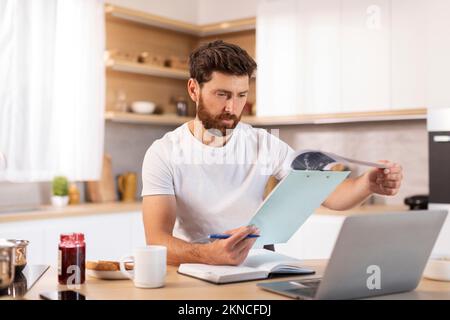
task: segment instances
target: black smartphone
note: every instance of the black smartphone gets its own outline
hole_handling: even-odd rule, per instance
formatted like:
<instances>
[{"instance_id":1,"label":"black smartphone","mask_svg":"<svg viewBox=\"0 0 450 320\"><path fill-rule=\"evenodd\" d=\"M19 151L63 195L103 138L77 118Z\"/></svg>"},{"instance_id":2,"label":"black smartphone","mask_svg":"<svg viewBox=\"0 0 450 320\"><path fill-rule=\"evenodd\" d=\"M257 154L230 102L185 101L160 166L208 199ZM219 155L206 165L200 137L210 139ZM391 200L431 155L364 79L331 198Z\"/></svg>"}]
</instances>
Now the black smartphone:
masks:
<instances>
[{"instance_id":1,"label":"black smartphone","mask_svg":"<svg viewBox=\"0 0 450 320\"><path fill-rule=\"evenodd\" d=\"M40 293L40 297L45 300L89 300L82 294L78 292L70 290L67 290L63 291L58 291L46 292Z\"/></svg>"}]
</instances>

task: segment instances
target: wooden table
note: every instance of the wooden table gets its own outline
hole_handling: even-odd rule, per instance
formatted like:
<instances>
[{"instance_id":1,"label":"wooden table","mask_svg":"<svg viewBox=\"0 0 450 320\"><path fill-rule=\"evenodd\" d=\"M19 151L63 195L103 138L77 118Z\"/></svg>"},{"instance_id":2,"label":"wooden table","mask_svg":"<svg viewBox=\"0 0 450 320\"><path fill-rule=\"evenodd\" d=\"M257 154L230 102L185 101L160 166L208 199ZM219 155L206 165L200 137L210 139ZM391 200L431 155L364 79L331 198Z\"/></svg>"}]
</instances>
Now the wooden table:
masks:
<instances>
[{"instance_id":1,"label":"wooden table","mask_svg":"<svg viewBox=\"0 0 450 320\"><path fill-rule=\"evenodd\" d=\"M166 283L165 287L156 289L136 289L130 280L103 280L87 277L86 283L82 285L78 291L90 298L95 299L120 300L124 299L137 300L149 299L172 300L195 300L199 299L210 300L233 300L240 299L265 300L286 299L290 298L265 291L257 287L256 283L263 281L276 281L292 279L300 277L280 278L268 280L261 280L231 284L216 285L179 274L176 267L169 266L167 272ZM442 282L423 279L416 290L411 292L380 297L384 299L450 299L450 282ZM57 284L57 268L51 267L26 295L24 299L39 299L39 293L47 291L63 290L68 288ZM327 260L305 260L303 266L315 269L316 275L304 277L304 279L321 277L326 266Z\"/></svg>"}]
</instances>

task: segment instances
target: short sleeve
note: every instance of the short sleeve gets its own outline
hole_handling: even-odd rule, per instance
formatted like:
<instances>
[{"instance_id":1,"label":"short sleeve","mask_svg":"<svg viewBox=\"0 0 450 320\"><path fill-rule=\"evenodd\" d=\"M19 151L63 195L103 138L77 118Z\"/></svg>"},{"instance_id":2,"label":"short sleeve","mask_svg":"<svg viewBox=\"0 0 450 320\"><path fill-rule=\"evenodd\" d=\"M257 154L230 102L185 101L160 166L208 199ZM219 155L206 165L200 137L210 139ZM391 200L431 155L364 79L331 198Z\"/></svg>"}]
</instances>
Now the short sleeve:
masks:
<instances>
[{"instance_id":1,"label":"short sleeve","mask_svg":"<svg viewBox=\"0 0 450 320\"><path fill-rule=\"evenodd\" d=\"M274 169L272 175L278 180L282 180L289 172L292 159L294 151L289 145L275 136L271 135L272 137L272 145L271 149L275 151L273 154L275 155L273 159L274 163L272 164Z\"/></svg>"},{"instance_id":2,"label":"short sleeve","mask_svg":"<svg viewBox=\"0 0 450 320\"><path fill-rule=\"evenodd\" d=\"M143 162L142 171L142 184L143 186L141 196L164 194L169 195L175 195L174 189L172 172L170 169L170 159L166 156L162 147L158 141L155 141L146 152Z\"/></svg>"}]
</instances>

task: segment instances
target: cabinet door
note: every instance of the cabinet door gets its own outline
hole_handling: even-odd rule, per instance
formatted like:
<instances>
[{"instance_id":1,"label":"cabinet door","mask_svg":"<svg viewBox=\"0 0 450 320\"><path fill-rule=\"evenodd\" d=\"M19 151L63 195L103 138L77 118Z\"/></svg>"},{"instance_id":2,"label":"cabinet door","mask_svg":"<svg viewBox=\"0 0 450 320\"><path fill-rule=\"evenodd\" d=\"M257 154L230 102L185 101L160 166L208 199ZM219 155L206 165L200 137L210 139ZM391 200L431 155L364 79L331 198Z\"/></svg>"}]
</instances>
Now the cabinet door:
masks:
<instances>
[{"instance_id":1,"label":"cabinet door","mask_svg":"<svg viewBox=\"0 0 450 320\"><path fill-rule=\"evenodd\" d=\"M347 112L363 111L386 110L390 108L390 8L390 0L342 0L342 111Z\"/></svg>"},{"instance_id":2,"label":"cabinet door","mask_svg":"<svg viewBox=\"0 0 450 320\"><path fill-rule=\"evenodd\" d=\"M300 113L307 114L336 113L340 111L341 90L341 43L340 39L341 29L341 0L304 0L298 2L297 35L297 59L298 61L297 70L293 70L298 76L299 81L297 90L299 94L299 104L298 109Z\"/></svg>"},{"instance_id":3,"label":"cabinet door","mask_svg":"<svg viewBox=\"0 0 450 320\"><path fill-rule=\"evenodd\" d=\"M141 212L136 212L131 215L131 244L133 248L143 246L147 245L146 244L146 242L144 228L142 214Z\"/></svg>"},{"instance_id":4,"label":"cabinet door","mask_svg":"<svg viewBox=\"0 0 450 320\"><path fill-rule=\"evenodd\" d=\"M298 55L296 40L297 8L296 0L286 0L284 1L263 1L258 7L258 12L256 42L256 56L258 64L257 99L258 103L257 112L257 116L274 116L299 114L297 108L300 97L299 93L302 89L299 85L297 70Z\"/></svg>"},{"instance_id":5,"label":"cabinet door","mask_svg":"<svg viewBox=\"0 0 450 320\"><path fill-rule=\"evenodd\" d=\"M428 1L424 0L392 0L391 8L392 16L391 36L392 52L392 109L419 108L425 107L425 87L426 83L425 74L425 37L426 33L425 14Z\"/></svg>"},{"instance_id":6,"label":"cabinet door","mask_svg":"<svg viewBox=\"0 0 450 320\"><path fill-rule=\"evenodd\" d=\"M257 58L259 66L257 88L258 116L271 116L338 112L340 108L340 28L340 0L287 0L285 1L263 1L258 9L257 30Z\"/></svg>"},{"instance_id":7,"label":"cabinet door","mask_svg":"<svg viewBox=\"0 0 450 320\"><path fill-rule=\"evenodd\" d=\"M426 105L432 108L450 107L450 90L449 86L450 82L450 1L446 0L430 0L426 2L425 18L427 23L426 30L427 34L426 39L426 66L427 70L426 79Z\"/></svg>"}]
</instances>

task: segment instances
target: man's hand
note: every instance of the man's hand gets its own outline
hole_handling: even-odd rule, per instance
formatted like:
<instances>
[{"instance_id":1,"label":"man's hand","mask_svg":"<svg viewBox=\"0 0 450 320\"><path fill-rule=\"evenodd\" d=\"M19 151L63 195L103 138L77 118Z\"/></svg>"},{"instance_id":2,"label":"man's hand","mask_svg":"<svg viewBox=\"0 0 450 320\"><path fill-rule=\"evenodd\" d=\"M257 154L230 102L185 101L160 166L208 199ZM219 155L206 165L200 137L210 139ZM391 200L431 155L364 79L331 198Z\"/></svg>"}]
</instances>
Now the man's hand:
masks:
<instances>
[{"instance_id":1,"label":"man's hand","mask_svg":"<svg viewBox=\"0 0 450 320\"><path fill-rule=\"evenodd\" d=\"M232 235L227 239L221 240L217 240L207 245L210 256L210 264L221 265L240 265L246 258L251 248L255 242L257 238L245 238L250 234L259 234L259 229L253 226L247 226L223 232Z\"/></svg>"},{"instance_id":2,"label":"man's hand","mask_svg":"<svg viewBox=\"0 0 450 320\"><path fill-rule=\"evenodd\" d=\"M367 178L370 192L377 194L384 195L392 196L397 194L400 188L402 179L403 179L402 168L399 164L393 163L385 160L379 161L379 162L387 165L388 169L380 169L376 168L369 171L365 174Z\"/></svg>"}]
</instances>

